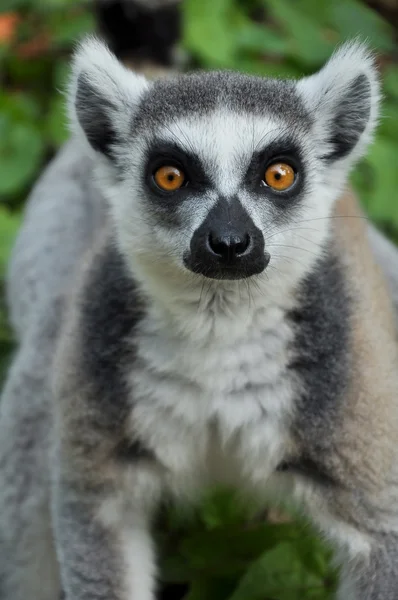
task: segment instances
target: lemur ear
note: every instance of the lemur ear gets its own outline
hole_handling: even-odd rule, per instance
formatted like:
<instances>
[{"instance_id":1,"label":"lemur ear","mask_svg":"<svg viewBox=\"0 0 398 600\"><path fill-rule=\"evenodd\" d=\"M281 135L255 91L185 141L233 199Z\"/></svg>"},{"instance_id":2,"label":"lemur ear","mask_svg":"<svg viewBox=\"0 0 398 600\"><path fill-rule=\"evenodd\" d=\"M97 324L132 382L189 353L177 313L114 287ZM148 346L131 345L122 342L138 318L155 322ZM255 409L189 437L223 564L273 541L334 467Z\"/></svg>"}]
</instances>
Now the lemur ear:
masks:
<instances>
[{"instance_id":1,"label":"lemur ear","mask_svg":"<svg viewBox=\"0 0 398 600\"><path fill-rule=\"evenodd\" d=\"M72 73L68 92L68 109L72 130L78 133L83 132L90 145L97 151L112 159L113 152L115 145L128 139L130 125L134 110L149 84L145 78L132 72L124 67L108 49L104 44L93 37L88 37L77 49L72 60Z\"/></svg>"},{"instance_id":2,"label":"lemur ear","mask_svg":"<svg viewBox=\"0 0 398 600\"><path fill-rule=\"evenodd\" d=\"M352 159L359 158L370 141L377 122L380 93L379 81L374 57L364 45L356 42L342 45L319 72L298 82L297 88L314 120L314 130L323 158L330 161L348 158Z\"/></svg>"}]
</instances>

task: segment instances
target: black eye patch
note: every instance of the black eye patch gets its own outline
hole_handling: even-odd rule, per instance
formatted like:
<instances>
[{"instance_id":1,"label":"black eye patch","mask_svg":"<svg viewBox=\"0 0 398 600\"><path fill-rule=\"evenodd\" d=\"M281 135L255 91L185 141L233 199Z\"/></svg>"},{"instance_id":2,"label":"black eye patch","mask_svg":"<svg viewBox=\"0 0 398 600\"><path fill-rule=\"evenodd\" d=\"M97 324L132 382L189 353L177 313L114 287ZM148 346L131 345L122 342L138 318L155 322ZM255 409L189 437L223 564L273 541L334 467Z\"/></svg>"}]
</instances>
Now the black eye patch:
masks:
<instances>
[{"instance_id":1,"label":"black eye patch","mask_svg":"<svg viewBox=\"0 0 398 600\"><path fill-rule=\"evenodd\" d=\"M179 208L184 203L189 201L210 189L211 185L200 158L193 151L188 152L177 144L154 139L147 151L145 158L145 168L143 174L143 187L146 191L147 208L157 221L170 228L179 227L183 225ZM182 171L184 176L184 184L171 193L161 189L156 183L155 174L162 166L173 166Z\"/></svg>"},{"instance_id":2,"label":"black eye patch","mask_svg":"<svg viewBox=\"0 0 398 600\"><path fill-rule=\"evenodd\" d=\"M184 150L176 144L167 142L161 140L157 141L155 139L147 153L145 174L146 184L150 186L154 174L158 168L164 165L169 165L181 168L185 174L187 187L196 190L202 190L210 186L210 182L206 174L200 158L193 152ZM157 191L152 188L152 191Z\"/></svg>"}]
</instances>

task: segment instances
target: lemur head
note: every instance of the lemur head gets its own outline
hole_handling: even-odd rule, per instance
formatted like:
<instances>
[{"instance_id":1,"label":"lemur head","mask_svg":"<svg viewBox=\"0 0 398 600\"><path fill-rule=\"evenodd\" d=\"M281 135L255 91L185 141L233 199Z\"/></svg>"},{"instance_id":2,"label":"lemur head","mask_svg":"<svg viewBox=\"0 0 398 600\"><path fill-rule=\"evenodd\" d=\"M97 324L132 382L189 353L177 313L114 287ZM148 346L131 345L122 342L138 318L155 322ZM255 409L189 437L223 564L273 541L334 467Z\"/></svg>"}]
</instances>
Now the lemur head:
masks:
<instances>
[{"instance_id":1,"label":"lemur head","mask_svg":"<svg viewBox=\"0 0 398 600\"><path fill-rule=\"evenodd\" d=\"M261 78L230 72L184 74L152 82L124 68L100 41L89 39L80 46L75 56L69 95L69 108L74 129L86 139L96 154L97 173L110 204L116 230L116 237L124 254L136 270L191 279L236 280L252 277L265 282L286 275L292 282L306 273L326 244L333 204L343 189L351 166L363 153L370 139L377 117L379 87L373 58L362 45L354 43L343 46L318 73L295 82Z\"/></svg>"}]
</instances>

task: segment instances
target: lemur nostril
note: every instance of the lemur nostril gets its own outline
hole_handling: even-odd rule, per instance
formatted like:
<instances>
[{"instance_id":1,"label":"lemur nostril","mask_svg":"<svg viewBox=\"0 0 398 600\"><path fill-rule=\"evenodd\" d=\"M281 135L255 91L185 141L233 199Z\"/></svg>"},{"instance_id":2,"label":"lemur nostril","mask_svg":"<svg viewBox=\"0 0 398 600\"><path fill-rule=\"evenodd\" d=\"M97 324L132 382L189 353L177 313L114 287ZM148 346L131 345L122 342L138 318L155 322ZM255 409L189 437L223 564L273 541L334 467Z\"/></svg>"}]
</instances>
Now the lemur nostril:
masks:
<instances>
[{"instance_id":1,"label":"lemur nostril","mask_svg":"<svg viewBox=\"0 0 398 600\"><path fill-rule=\"evenodd\" d=\"M237 256L242 255L247 249L250 243L250 238L248 234L245 234L243 238L236 245L236 247L235 252Z\"/></svg>"},{"instance_id":2,"label":"lemur nostril","mask_svg":"<svg viewBox=\"0 0 398 600\"><path fill-rule=\"evenodd\" d=\"M209 235L208 243L209 241L209 246L213 253L220 256L224 256L224 254L228 252L228 245L225 239L215 235L211 232Z\"/></svg>"},{"instance_id":3,"label":"lemur nostril","mask_svg":"<svg viewBox=\"0 0 398 600\"><path fill-rule=\"evenodd\" d=\"M225 260L232 260L243 255L249 246L250 242L250 237L247 233L242 235L238 234L226 234L218 235L211 232L209 235L208 241L209 247L213 253Z\"/></svg>"}]
</instances>

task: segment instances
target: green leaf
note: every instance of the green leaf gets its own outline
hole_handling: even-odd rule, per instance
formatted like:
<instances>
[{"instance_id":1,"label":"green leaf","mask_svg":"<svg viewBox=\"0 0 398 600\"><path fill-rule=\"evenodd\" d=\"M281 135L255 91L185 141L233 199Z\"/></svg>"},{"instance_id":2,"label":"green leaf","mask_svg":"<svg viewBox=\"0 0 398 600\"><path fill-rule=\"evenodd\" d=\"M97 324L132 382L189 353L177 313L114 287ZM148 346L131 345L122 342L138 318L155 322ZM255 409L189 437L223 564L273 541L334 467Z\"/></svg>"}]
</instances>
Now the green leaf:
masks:
<instances>
[{"instance_id":1,"label":"green leaf","mask_svg":"<svg viewBox=\"0 0 398 600\"><path fill-rule=\"evenodd\" d=\"M26 0L2 0L1 6L1 10L0 12L6 12L13 11L25 6L26 4Z\"/></svg>"},{"instance_id":2,"label":"green leaf","mask_svg":"<svg viewBox=\"0 0 398 600\"><path fill-rule=\"evenodd\" d=\"M206 66L226 66L232 64L235 51L235 46L233 32L231 28L231 21L233 17L232 4L227 0L200 0L187 0L182 4L184 24L184 43L186 48L203 61Z\"/></svg>"},{"instance_id":3,"label":"green leaf","mask_svg":"<svg viewBox=\"0 0 398 600\"><path fill-rule=\"evenodd\" d=\"M328 25L329 20L330 2L321 2L318 0L300 0L300 11L309 17L320 26L324 26Z\"/></svg>"},{"instance_id":4,"label":"green leaf","mask_svg":"<svg viewBox=\"0 0 398 600\"><path fill-rule=\"evenodd\" d=\"M40 117L40 105L32 95L17 93L0 93L0 114L10 120L22 122L33 122Z\"/></svg>"},{"instance_id":5,"label":"green leaf","mask_svg":"<svg viewBox=\"0 0 398 600\"><path fill-rule=\"evenodd\" d=\"M278 78L299 78L302 74L302 70L292 63L287 61L284 61L280 63L276 63L265 62L263 66L262 72L265 76L269 77Z\"/></svg>"},{"instance_id":6,"label":"green leaf","mask_svg":"<svg viewBox=\"0 0 398 600\"><path fill-rule=\"evenodd\" d=\"M66 112L65 101L65 97L60 94L51 99L46 125L46 130L47 136L51 143L59 147L68 137L68 133Z\"/></svg>"},{"instance_id":7,"label":"green leaf","mask_svg":"<svg viewBox=\"0 0 398 600\"><path fill-rule=\"evenodd\" d=\"M186 538L182 540L179 550L186 563L192 571L197 571L220 576L230 576L234 574L241 575L252 561L266 550L271 549L282 540L296 540L300 534L300 528L292 524L285 524L275 525L267 523L256 523L237 526L228 525L209 531L188 532Z\"/></svg>"},{"instance_id":8,"label":"green leaf","mask_svg":"<svg viewBox=\"0 0 398 600\"><path fill-rule=\"evenodd\" d=\"M234 525L245 522L258 510L258 506L254 503L245 502L229 489L220 489L220 488L206 495L202 502L200 511L200 515L206 527L210 529L225 525Z\"/></svg>"},{"instance_id":9,"label":"green leaf","mask_svg":"<svg viewBox=\"0 0 398 600\"><path fill-rule=\"evenodd\" d=\"M54 12L51 17L49 23L52 33L52 39L55 45L59 46L70 45L87 33L92 32L95 28L95 23L93 15L87 12L74 11L69 14L65 15L64 12Z\"/></svg>"},{"instance_id":10,"label":"green leaf","mask_svg":"<svg viewBox=\"0 0 398 600\"><path fill-rule=\"evenodd\" d=\"M62 10L64 13L68 9L76 6L77 7L81 6L82 3L81 0L34 0L37 4L38 10L43 10L45 11L51 9L55 9Z\"/></svg>"},{"instance_id":11,"label":"green leaf","mask_svg":"<svg viewBox=\"0 0 398 600\"><path fill-rule=\"evenodd\" d=\"M54 81L54 89L63 92L66 88L66 84L70 75L70 66L69 62L65 60L62 60L57 62L54 66L54 73L53 77Z\"/></svg>"},{"instance_id":12,"label":"green leaf","mask_svg":"<svg viewBox=\"0 0 398 600\"><path fill-rule=\"evenodd\" d=\"M228 579L208 579L201 577L202 578L195 579L192 584L189 593L184 598L184 600L227 600L234 588L235 582Z\"/></svg>"},{"instance_id":13,"label":"green leaf","mask_svg":"<svg viewBox=\"0 0 398 600\"><path fill-rule=\"evenodd\" d=\"M43 136L38 126L40 113L38 104L31 97L17 94L8 95L2 94L0 98L0 197L14 194L23 190L26 185L30 183L42 162L45 150Z\"/></svg>"},{"instance_id":14,"label":"green leaf","mask_svg":"<svg viewBox=\"0 0 398 600\"><path fill-rule=\"evenodd\" d=\"M230 596L229 600L264 600L264 598L275 600L303 600L308 598L321 600L329 597L329 593L322 578L318 577L306 569L300 557L300 543L282 542L271 550L266 552L252 564L239 583L234 593Z\"/></svg>"},{"instance_id":15,"label":"green leaf","mask_svg":"<svg viewBox=\"0 0 398 600\"><path fill-rule=\"evenodd\" d=\"M353 176L353 180L369 213L374 220L381 222L389 222L398 228L398 205L396 201L396 191L398 188L398 155L396 142L383 137L379 137L371 148L367 158L356 171Z\"/></svg>"},{"instance_id":16,"label":"green leaf","mask_svg":"<svg viewBox=\"0 0 398 600\"><path fill-rule=\"evenodd\" d=\"M321 63L329 57L333 49L333 44L324 34L318 23L313 17L302 12L300 3L294 3L289 0L267 0L267 6L272 16L276 21L285 33L286 37L289 41L289 56L301 62L305 69L318 67Z\"/></svg>"},{"instance_id":17,"label":"green leaf","mask_svg":"<svg viewBox=\"0 0 398 600\"><path fill-rule=\"evenodd\" d=\"M386 100L381 104L380 117L380 122L377 133L380 138L386 137L390 139L396 146L398 143L398 121L397 117L398 109L398 101L392 101Z\"/></svg>"},{"instance_id":18,"label":"green leaf","mask_svg":"<svg viewBox=\"0 0 398 600\"><path fill-rule=\"evenodd\" d=\"M311 573L323 579L327 579L335 583L336 581L336 574L331 565L332 563L332 552L330 548L324 545L324 543L308 529L303 531L298 543L299 543L299 548L300 558L304 567Z\"/></svg>"},{"instance_id":19,"label":"green leaf","mask_svg":"<svg viewBox=\"0 0 398 600\"><path fill-rule=\"evenodd\" d=\"M386 21L379 16L377 12L367 7L365 3L359 2L356 0L333 0L333 2L329 2L330 10L330 17L331 25L336 28L343 40L347 39L351 39L360 35L361 39L365 39L379 50L392 50L394 46L392 28Z\"/></svg>"},{"instance_id":20,"label":"green leaf","mask_svg":"<svg viewBox=\"0 0 398 600\"><path fill-rule=\"evenodd\" d=\"M394 65L389 65L385 70L383 74L383 82L386 94L390 95L398 100L398 66Z\"/></svg>"},{"instance_id":21,"label":"green leaf","mask_svg":"<svg viewBox=\"0 0 398 600\"><path fill-rule=\"evenodd\" d=\"M160 564L161 568L161 578L162 582L173 584L183 584L188 582L192 576L192 572L185 560L177 550L175 545L166 556L161 556Z\"/></svg>"},{"instance_id":22,"label":"green leaf","mask_svg":"<svg viewBox=\"0 0 398 600\"><path fill-rule=\"evenodd\" d=\"M16 193L20 191L32 180L42 161L44 153L44 144L43 139L36 127L19 123L13 123L0 117L0 196L4 196Z\"/></svg>"},{"instance_id":23,"label":"green leaf","mask_svg":"<svg viewBox=\"0 0 398 600\"><path fill-rule=\"evenodd\" d=\"M20 85L28 86L38 94L48 94L51 89L52 61L48 55L26 59L14 54L10 54L7 59L7 66L11 76Z\"/></svg>"},{"instance_id":24,"label":"green leaf","mask_svg":"<svg viewBox=\"0 0 398 600\"><path fill-rule=\"evenodd\" d=\"M9 256L17 232L20 225L21 219L19 214L8 210L5 206L0 206L0 278L4 277Z\"/></svg>"},{"instance_id":25,"label":"green leaf","mask_svg":"<svg viewBox=\"0 0 398 600\"><path fill-rule=\"evenodd\" d=\"M289 44L287 39L279 32L247 20L238 28L235 37L236 43L239 48L244 51L250 51L254 52L265 53L268 55L278 55L283 56L288 52Z\"/></svg>"}]
</instances>

